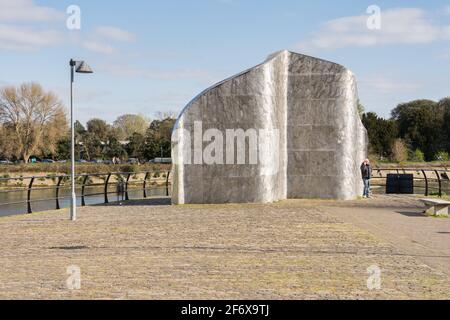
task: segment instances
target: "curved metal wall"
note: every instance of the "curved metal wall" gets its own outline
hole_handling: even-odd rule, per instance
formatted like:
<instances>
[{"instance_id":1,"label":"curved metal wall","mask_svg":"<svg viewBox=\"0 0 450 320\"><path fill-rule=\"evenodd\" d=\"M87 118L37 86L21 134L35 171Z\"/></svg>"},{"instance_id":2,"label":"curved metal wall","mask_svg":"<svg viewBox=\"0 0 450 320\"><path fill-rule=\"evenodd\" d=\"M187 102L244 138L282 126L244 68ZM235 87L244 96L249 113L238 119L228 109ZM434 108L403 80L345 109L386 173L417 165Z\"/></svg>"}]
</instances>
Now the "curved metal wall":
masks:
<instances>
[{"instance_id":1,"label":"curved metal wall","mask_svg":"<svg viewBox=\"0 0 450 320\"><path fill-rule=\"evenodd\" d=\"M288 198L318 198L353 199L362 191L359 167L367 152L367 135L357 112L357 89L354 75L342 66L326 61L287 51L272 54L264 63L226 80L206 90L189 103L178 119L173 136L173 204L202 203L225 203L270 202ZM258 162L254 164L223 163L207 164L198 152L207 149L212 140L203 141L197 132L205 133L210 129L218 134L222 133L226 139L226 129L253 130L261 134L258 138ZM217 142L226 150L229 140ZM251 150L250 140L246 140L245 151ZM240 145L233 145L236 155ZM264 140L264 134L268 132L270 137Z\"/></svg>"}]
</instances>

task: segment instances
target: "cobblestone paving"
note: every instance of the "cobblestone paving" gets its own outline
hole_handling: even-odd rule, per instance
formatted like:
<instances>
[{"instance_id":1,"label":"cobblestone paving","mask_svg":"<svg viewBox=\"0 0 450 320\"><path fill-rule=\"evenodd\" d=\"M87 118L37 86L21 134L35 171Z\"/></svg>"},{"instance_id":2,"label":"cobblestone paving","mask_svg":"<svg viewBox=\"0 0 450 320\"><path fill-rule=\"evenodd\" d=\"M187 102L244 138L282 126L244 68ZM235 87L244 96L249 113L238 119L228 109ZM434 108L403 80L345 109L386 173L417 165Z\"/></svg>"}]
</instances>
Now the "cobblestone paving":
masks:
<instances>
[{"instance_id":1,"label":"cobblestone paving","mask_svg":"<svg viewBox=\"0 0 450 320\"><path fill-rule=\"evenodd\" d=\"M318 205L356 206L385 205L389 199L378 198L367 202L289 201L265 205L172 206L164 205L148 205L148 201L137 201L121 206L98 206L79 209L79 219L75 222L67 221L68 211L62 211L0 219L0 239L2 246L0 257L0 298L9 299L326 299L450 299L450 282L446 275L407 255L361 228L340 221ZM81 290L67 289L67 266L77 265L81 270ZM380 290L367 289L368 267L376 265L382 269ZM412 200L401 203L394 201L397 206L415 205Z\"/></svg>"}]
</instances>

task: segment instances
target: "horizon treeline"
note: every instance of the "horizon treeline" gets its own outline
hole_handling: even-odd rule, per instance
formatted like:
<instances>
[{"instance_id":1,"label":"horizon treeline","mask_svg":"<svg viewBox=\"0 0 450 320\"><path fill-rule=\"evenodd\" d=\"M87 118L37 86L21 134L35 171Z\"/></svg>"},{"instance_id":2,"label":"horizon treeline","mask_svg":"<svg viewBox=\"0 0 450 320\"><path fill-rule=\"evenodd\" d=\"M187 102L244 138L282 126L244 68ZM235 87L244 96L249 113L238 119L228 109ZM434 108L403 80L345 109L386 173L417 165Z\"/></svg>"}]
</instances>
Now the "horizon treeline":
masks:
<instances>
[{"instance_id":1,"label":"horizon treeline","mask_svg":"<svg viewBox=\"0 0 450 320\"><path fill-rule=\"evenodd\" d=\"M430 100L416 100L409 102L400 104L391 111L391 118L385 119L372 112L362 113L362 121L368 132L369 138L369 153L373 159L380 160L387 160L395 162L399 162L412 161L416 162L429 161L449 161L450 147L450 98L446 97L437 102Z\"/></svg>"},{"instance_id":2,"label":"horizon treeline","mask_svg":"<svg viewBox=\"0 0 450 320\"><path fill-rule=\"evenodd\" d=\"M69 123L64 105L54 93L45 91L38 83L25 83L17 87L11 86L0 89L0 159L27 162L32 156L43 159L66 160L70 158L70 136ZM430 100L416 100L400 104L392 110L390 119L379 117L375 112L364 112L364 108L360 103L359 110L362 121L368 132L369 138L369 153L372 159L398 162L411 161L449 161L450 147L450 98L446 97L437 102ZM141 160L150 160L161 156L171 157L171 133L176 120L174 113L164 113L158 112L152 121L144 115L134 114L121 115L111 125L99 118L90 119L84 127L78 120L75 124L76 158L88 161L110 159L117 157L122 159L135 158Z\"/></svg>"},{"instance_id":3,"label":"horizon treeline","mask_svg":"<svg viewBox=\"0 0 450 320\"><path fill-rule=\"evenodd\" d=\"M70 158L70 127L65 108L59 98L53 92L46 92L38 83L25 83L16 87L5 87L0 90L0 159L28 162L31 157L43 159L66 160ZM119 116L111 125L99 118L90 119L84 127L79 121L75 121L76 159L89 161L111 159L115 157L122 159L134 158L147 161L161 156L170 158L171 152L171 132L176 120L174 114L158 112L152 120L144 115L136 114L126 114Z\"/></svg>"}]
</instances>

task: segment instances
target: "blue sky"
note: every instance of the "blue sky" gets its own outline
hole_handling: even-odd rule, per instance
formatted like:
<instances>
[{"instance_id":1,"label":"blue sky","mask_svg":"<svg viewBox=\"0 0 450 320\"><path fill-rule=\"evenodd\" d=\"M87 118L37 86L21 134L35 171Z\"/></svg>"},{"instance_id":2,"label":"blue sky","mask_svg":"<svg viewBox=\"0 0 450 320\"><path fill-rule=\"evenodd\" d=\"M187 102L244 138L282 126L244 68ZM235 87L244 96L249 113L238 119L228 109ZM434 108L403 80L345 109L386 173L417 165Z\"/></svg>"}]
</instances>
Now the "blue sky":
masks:
<instances>
[{"instance_id":1,"label":"blue sky","mask_svg":"<svg viewBox=\"0 0 450 320\"><path fill-rule=\"evenodd\" d=\"M77 118L84 122L93 117L101 117L111 122L122 113L141 113L151 117L158 111L178 112L198 93L212 84L261 62L271 53L284 49L309 54L345 65L355 73L358 79L360 99L367 109L386 117L398 103L420 98L437 99L450 95L450 3L445 1L334 1L216 0L166 1L4 0L0 0L0 86L37 80L47 89L55 91L67 105L68 99L68 61L72 57L86 60L95 71L95 75L78 75L76 80ZM66 28L67 8L73 4L81 8L81 30L70 30ZM365 24L369 15L366 11L371 4L381 7L381 30L369 30Z\"/></svg>"}]
</instances>

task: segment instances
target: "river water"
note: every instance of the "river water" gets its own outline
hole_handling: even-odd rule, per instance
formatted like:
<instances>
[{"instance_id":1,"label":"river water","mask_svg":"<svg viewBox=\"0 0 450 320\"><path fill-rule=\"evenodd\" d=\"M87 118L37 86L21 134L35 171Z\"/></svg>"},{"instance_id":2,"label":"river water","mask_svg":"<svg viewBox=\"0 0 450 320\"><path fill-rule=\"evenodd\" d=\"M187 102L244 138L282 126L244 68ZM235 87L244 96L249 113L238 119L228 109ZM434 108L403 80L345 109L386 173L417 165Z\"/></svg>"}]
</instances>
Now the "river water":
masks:
<instances>
[{"instance_id":1,"label":"river water","mask_svg":"<svg viewBox=\"0 0 450 320\"><path fill-rule=\"evenodd\" d=\"M11 193L0 193L0 216L8 216L28 213L27 212L27 190ZM52 200L38 201L42 199L55 199L55 190L33 190L31 197L32 212L41 212L56 209L56 200ZM85 199L86 205L100 204L104 203L104 191L103 187L87 187L85 192L88 194L98 194L100 195L86 196ZM70 189L60 189L60 208L66 208L70 206ZM153 188L147 188L147 197L167 196L165 187ZM129 192L129 196L130 200L143 198L143 188L138 188L134 189L130 187ZM108 191L113 193L107 194L110 202L121 200L123 198L116 195L113 185ZM81 190L77 190L77 197L78 206L81 206ZM24 203L5 205L6 203L22 202Z\"/></svg>"}]
</instances>

